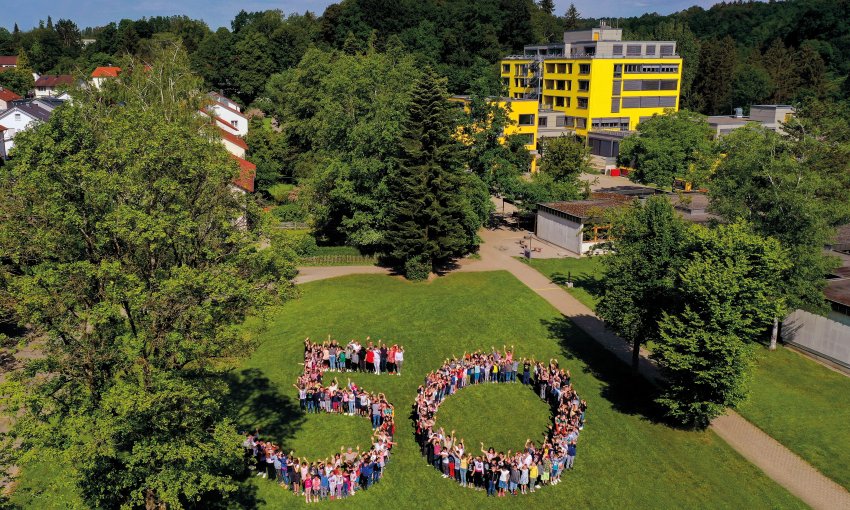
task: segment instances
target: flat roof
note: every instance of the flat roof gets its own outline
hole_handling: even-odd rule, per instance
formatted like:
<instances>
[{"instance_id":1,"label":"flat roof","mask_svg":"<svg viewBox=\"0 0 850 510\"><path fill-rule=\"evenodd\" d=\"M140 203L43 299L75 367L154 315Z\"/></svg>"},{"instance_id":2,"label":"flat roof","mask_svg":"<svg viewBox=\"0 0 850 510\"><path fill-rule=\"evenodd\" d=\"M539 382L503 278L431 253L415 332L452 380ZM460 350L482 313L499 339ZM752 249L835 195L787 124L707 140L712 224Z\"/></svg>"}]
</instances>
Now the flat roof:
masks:
<instances>
[{"instance_id":1,"label":"flat roof","mask_svg":"<svg viewBox=\"0 0 850 510\"><path fill-rule=\"evenodd\" d=\"M594 213L601 210L605 210L622 207L628 204L633 198L615 193L598 192L600 193L592 193L590 198L586 200L579 200L539 203L538 207L546 208L561 212L579 219L584 220L592 218L596 216Z\"/></svg>"},{"instance_id":2,"label":"flat roof","mask_svg":"<svg viewBox=\"0 0 850 510\"><path fill-rule=\"evenodd\" d=\"M841 304L846 306L850 306L850 279L835 279L831 280L827 280L826 287L824 291L825 298L829 301Z\"/></svg>"}]
</instances>

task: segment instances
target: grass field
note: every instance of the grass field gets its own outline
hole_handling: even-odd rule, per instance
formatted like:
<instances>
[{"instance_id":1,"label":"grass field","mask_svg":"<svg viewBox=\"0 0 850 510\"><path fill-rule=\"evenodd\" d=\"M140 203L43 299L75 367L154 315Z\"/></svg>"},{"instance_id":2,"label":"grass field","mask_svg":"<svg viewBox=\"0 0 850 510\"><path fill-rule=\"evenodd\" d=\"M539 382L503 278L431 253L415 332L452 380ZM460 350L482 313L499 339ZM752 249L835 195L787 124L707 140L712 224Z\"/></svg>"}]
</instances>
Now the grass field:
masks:
<instances>
[{"instance_id":1,"label":"grass field","mask_svg":"<svg viewBox=\"0 0 850 510\"><path fill-rule=\"evenodd\" d=\"M781 347L776 351L760 350L760 359L751 387L751 397L738 409L742 415L806 460L827 476L850 490L850 378L835 372L791 350Z\"/></svg>"},{"instance_id":2,"label":"grass field","mask_svg":"<svg viewBox=\"0 0 850 510\"><path fill-rule=\"evenodd\" d=\"M593 257L550 259L533 259L529 260L522 258L518 259L534 268L554 282L561 286L587 307L594 311L601 288L601 277L604 266L604 256L595 256ZM569 288L565 285L569 277L573 280L573 287Z\"/></svg>"},{"instance_id":3,"label":"grass field","mask_svg":"<svg viewBox=\"0 0 850 510\"><path fill-rule=\"evenodd\" d=\"M300 370L303 337L323 338L332 333L340 341L367 336L402 343L407 350L403 377L358 374L351 377L364 387L386 393L399 418L395 449L381 484L336 506L348 508L470 508L481 505L506 509L520 504L535 508L567 506L577 508L801 508L802 504L735 453L713 433L676 430L656 421L654 408L645 404L650 388L631 378L622 364L563 319L550 306L506 272L475 274L454 274L430 283L411 283L384 276L354 276L302 285L302 296L266 322L261 345L243 369L245 397L244 427L260 426L260 430L303 455L330 456L342 446L362 444L368 432L368 420L354 417L300 416L291 386ZM502 344L515 345L518 355L547 359L557 356L572 372L575 387L589 403L588 422L581 437L575 470L564 477L564 483L518 499L487 500L483 493L467 490L442 477L420 457L408 416L417 389L425 374L451 355ZM465 389L449 399L440 410L438 425L455 428L471 448L473 440L516 450L527 437L540 436L549 420L546 406L524 387L483 386ZM296 508L304 501L265 480L255 480L266 508Z\"/></svg>"}]
</instances>

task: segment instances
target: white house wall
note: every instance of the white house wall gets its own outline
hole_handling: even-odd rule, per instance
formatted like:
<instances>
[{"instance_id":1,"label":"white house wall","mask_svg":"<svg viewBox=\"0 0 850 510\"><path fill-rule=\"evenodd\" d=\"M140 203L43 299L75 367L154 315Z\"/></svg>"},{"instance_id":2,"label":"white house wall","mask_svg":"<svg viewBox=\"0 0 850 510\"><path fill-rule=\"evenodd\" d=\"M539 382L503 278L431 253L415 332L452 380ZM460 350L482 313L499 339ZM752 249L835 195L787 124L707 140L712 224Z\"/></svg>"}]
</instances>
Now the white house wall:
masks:
<instances>
[{"instance_id":1,"label":"white house wall","mask_svg":"<svg viewBox=\"0 0 850 510\"><path fill-rule=\"evenodd\" d=\"M542 210L538 210L537 215L536 235L543 240L564 248L576 254L582 254L582 233L583 225L565 218L559 217Z\"/></svg>"},{"instance_id":2,"label":"white house wall","mask_svg":"<svg viewBox=\"0 0 850 510\"><path fill-rule=\"evenodd\" d=\"M215 111L215 115L223 119L232 125L235 120L236 124L235 129L238 136L245 136L248 132L248 121L246 117L229 109L217 104L213 104L212 107Z\"/></svg>"}]
</instances>

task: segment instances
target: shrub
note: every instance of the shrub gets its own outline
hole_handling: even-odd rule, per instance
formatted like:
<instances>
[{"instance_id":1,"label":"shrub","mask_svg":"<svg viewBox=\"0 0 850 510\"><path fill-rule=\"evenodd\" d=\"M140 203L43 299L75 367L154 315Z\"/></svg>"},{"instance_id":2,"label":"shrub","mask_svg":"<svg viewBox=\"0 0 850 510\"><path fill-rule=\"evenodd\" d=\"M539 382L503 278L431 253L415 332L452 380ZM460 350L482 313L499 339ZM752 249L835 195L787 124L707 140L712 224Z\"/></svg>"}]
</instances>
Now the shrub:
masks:
<instances>
[{"instance_id":1,"label":"shrub","mask_svg":"<svg viewBox=\"0 0 850 510\"><path fill-rule=\"evenodd\" d=\"M295 203L287 203L276 207L272 210L272 214L279 220L283 222L302 222L306 220L306 214L300 205Z\"/></svg>"},{"instance_id":2,"label":"shrub","mask_svg":"<svg viewBox=\"0 0 850 510\"><path fill-rule=\"evenodd\" d=\"M406 262L404 268L405 272L405 276L408 280L415 281L420 281L425 280L429 277L431 266L427 261L420 257L410 259Z\"/></svg>"}]
</instances>

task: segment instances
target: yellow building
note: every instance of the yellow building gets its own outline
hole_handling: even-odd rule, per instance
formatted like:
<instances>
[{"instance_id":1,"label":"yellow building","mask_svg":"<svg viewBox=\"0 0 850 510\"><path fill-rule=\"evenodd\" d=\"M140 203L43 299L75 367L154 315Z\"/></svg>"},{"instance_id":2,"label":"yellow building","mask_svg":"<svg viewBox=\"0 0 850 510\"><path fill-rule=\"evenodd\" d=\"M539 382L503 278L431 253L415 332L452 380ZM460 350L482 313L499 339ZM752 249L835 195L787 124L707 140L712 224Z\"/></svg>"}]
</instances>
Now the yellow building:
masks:
<instances>
[{"instance_id":1,"label":"yellow building","mask_svg":"<svg viewBox=\"0 0 850 510\"><path fill-rule=\"evenodd\" d=\"M501 79L510 99L530 99L538 102L541 111L564 112L563 118L556 117L557 127L587 138L591 132L629 131L634 129L640 121L655 114L662 114L666 108L678 109L682 66L682 59L677 55L675 41L622 41L622 30L609 27L603 24L597 29L564 32L564 43L525 46L523 55L508 56L501 61ZM554 136L553 126L547 126L550 135Z\"/></svg>"},{"instance_id":2,"label":"yellow building","mask_svg":"<svg viewBox=\"0 0 850 510\"><path fill-rule=\"evenodd\" d=\"M530 151L533 157L530 168L532 172L536 171L538 129L538 101L531 99L494 98L490 100L498 101L498 106L507 112L509 123L502 134L506 136L515 135L522 137L526 149ZM462 103L464 108L468 108L470 96L453 96L450 100L454 102Z\"/></svg>"}]
</instances>

